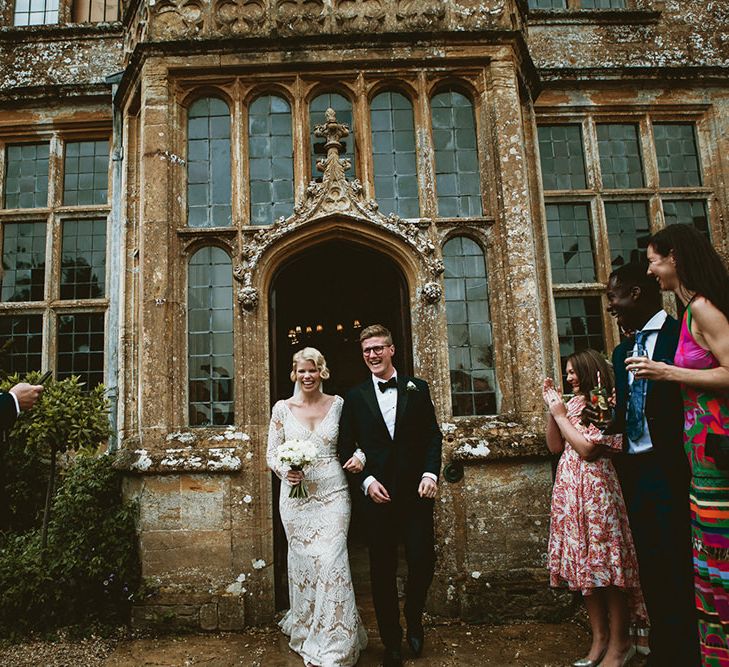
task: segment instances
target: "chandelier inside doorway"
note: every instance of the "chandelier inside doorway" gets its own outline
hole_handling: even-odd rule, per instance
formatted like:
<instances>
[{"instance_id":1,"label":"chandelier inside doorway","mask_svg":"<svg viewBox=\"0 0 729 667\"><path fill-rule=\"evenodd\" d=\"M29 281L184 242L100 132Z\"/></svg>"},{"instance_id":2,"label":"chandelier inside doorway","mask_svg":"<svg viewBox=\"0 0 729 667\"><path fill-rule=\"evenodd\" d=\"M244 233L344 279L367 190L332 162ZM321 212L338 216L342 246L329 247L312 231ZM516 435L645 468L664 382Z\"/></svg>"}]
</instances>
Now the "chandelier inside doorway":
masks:
<instances>
[{"instance_id":1,"label":"chandelier inside doorway","mask_svg":"<svg viewBox=\"0 0 729 667\"><path fill-rule=\"evenodd\" d=\"M351 325L342 322L338 322L330 326L320 323L309 325L295 325L288 329L287 335L290 345L295 346L303 342L314 345L316 341L326 335L331 335L332 333L346 341L351 339L358 338L361 327L361 320L354 318Z\"/></svg>"}]
</instances>

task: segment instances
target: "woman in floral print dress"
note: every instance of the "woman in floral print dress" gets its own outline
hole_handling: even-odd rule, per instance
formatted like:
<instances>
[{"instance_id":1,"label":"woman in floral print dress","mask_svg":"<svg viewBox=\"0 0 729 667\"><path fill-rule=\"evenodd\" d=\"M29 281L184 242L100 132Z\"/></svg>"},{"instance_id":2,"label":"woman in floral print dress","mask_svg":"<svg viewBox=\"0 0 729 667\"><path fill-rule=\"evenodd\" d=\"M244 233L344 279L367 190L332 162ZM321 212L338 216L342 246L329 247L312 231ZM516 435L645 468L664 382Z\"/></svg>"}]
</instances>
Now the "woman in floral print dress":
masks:
<instances>
[{"instance_id":1,"label":"woman in floral print dress","mask_svg":"<svg viewBox=\"0 0 729 667\"><path fill-rule=\"evenodd\" d=\"M588 655L572 664L578 667L622 666L630 660L635 650L629 638L629 623L647 617L640 589L637 560L622 493L609 454L622 449L622 435L605 435L594 425L585 426L581 422L581 414L591 389L600 383L610 396L613 388L612 370L604 358L592 349L570 355L566 363L567 380L575 395L565 406L551 379L544 381L543 396L550 413L547 424L547 444L552 453L561 454L553 490L548 555L550 585L582 592L591 623L592 642Z\"/></svg>"}]
</instances>

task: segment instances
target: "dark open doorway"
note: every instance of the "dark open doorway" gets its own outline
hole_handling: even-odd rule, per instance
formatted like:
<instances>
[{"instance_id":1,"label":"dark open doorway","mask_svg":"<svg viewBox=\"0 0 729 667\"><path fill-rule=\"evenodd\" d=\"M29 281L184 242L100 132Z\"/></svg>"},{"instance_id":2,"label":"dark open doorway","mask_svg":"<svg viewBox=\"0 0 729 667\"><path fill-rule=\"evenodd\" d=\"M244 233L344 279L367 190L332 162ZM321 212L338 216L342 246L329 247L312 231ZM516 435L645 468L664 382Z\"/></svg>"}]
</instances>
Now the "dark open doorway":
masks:
<instances>
[{"instance_id":1,"label":"dark open doorway","mask_svg":"<svg viewBox=\"0 0 729 667\"><path fill-rule=\"evenodd\" d=\"M404 277L392 261L382 254L358 245L341 241L329 241L296 255L279 270L273 280L270 296L270 351L271 403L292 395L293 387L290 378L292 354L309 345L323 352L332 375L323 387L326 393L343 395L351 387L365 380L369 373L362 359L358 338L362 328L374 323L382 323L391 330L396 348L395 365L403 372L412 374L412 349L410 335L410 312L408 294ZM279 480L274 476L273 502L276 602L277 610L288 606L286 542L278 511ZM358 527L358 506L361 499L355 491L349 541L355 540L356 554L364 551L364 542L357 543ZM350 553L354 578L366 576L366 570Z\"/></svg>"}]
</instances>

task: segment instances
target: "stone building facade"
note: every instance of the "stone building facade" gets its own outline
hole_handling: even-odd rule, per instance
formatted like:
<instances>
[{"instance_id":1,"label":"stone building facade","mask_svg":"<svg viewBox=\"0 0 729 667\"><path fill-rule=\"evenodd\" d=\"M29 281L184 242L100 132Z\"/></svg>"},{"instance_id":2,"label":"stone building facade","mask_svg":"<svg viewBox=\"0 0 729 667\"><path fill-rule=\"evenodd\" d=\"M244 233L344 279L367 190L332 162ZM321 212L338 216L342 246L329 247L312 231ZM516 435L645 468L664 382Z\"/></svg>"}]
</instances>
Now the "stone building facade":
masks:
<instances>
[{"instance_id":1,"label":"stone building facade","mask_svg":"<svg viewBox=\"0 0 729 667\"><path fill-rule=\"evenodd\" d=\"M0 169L3 275L0 308L0 338L11 339L9 370L53 369L108 386L126 493L140 502L139 534L144 575L152 595L135 609L135 623L230 629L267 621L285 602L285 558L275 508L276 488L264 460L271 402L289 394L290 354L306 343L321 348L333 368L329 390L341 392L365 374L355 341L360 327L379 320L394 330L398 366L429 380L444 433L445 476L437 507L438 569L428 604L432 612L474 620L555 616L568 608L569 598L548 591L545 560L552 472L543 441L542 378L561 375L561 357L588 346L609 352L619 333L605 312L604 287L611 269L639 255L650 232L674 221L695 223L726 252L729 167L729 6L710 0L136 0L118 6L94 0L0 0ZM352 558L361 557L354 512Z\"/></svg>"}]
</instances>

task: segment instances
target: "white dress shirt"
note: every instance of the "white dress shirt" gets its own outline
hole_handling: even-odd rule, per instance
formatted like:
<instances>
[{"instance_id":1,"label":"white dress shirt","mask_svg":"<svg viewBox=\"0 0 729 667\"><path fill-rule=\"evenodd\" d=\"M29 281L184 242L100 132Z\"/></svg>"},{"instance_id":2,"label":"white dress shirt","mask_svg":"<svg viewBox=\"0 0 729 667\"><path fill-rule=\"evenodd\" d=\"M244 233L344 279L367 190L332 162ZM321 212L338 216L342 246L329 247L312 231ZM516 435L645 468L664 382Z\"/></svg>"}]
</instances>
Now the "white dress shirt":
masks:
<instances>
[{"instance_id":1,"label":"white dress shirt","mask_svg":"<svg viewBox=\"0 0 729 667\"><path fill-rule=\"evenodd\" d=\"M11 391L9 392L13 399L15 404L16 410L16 415L20 415L21 410L20 408L18 399L16 395Z\"/></svg>"},{"instance_id":2,"label":"white dress shirt","mask_svg":"<svg viewBox=\"0 0 729 667\"><path fill-rule=\"evenodd\" d=\"M396 388L391 387L387 388L384 392L380 390L379 383L385 381L372 374L372 379L374 387L376 399L389 434L392 440L394 439L398 392ZM362 484L362 489L365 495L367 495L370 484L375 481L375 477L371 475L366 478ZM429 472L424 472L422 476L428 477L437 483L437 477L433 474ZM397 372L395 371L389 380L393 378L397 378Z\"/></svg>"},{"instance_id":3,"label":"white dress shirt","mask_svg":"<svg viewBox=\"0 0 729 667\"><path fill-rule=\"evenodd\" d=\"M647 333L644 345L646 349L648 358L652 360L657 340L657 336L665 322L667 317L666 311L662 309L657 312L645 324L640 330ZM643 433L638 441L634 441L628 438L628 445L627 450L629 454L637 454L647 452L652 450L653 446L647 422L644 414L644 426ZM628 372L628 386L632 387L634 377L634 373Z\"/></svg>"}]
</instances>

